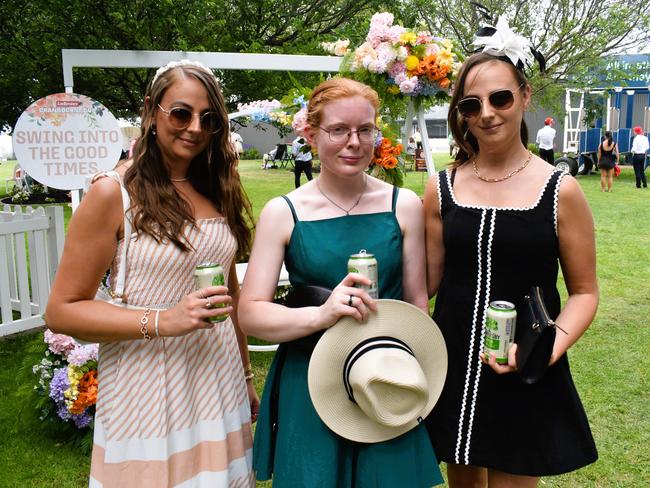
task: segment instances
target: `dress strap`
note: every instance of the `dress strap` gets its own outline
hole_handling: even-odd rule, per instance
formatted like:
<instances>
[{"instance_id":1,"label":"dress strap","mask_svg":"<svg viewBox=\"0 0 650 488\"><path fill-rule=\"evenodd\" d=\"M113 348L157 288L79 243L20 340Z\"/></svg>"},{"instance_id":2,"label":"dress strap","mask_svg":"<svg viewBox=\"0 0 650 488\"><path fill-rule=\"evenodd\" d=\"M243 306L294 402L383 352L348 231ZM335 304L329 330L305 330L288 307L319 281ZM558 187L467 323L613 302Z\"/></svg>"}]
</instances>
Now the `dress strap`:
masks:
<instances>
[{"instance_id":1,"label":"dress strap","mask_svg":"<svg viewBox=\"0 0 650 488\"><path fill-rule=\"evenodd\" d=\"M128 192L125 187L119 174L115 171L99 172L92 176L87 183L87 187L101 177L108 177L117 182L120 186L122 198L124 218L124 233L120 264L117 272L117 276L113 278L111 286L111 295L115 301L122 301L125 286L126 264L129 243L131 238L132 228L132 222L129 214L130 200Z\"/></svg>"},{"instance_id":2,"label":"dress strap","mask_svg":"<svg viewBox=\"0 0 650 488\"><path fill-rule=\"evenodd\" d=\"M442 170L436 174L438 185L438 199L440 214L442 217L448 209L453 205L453 200L451 196L451 192L450 185L453 185L453 180L455 176L455 169L450 170Z\"/></svg>"},{"instance_id":3,"label":"dress strap","mask_svg":"<svg viewBox=\"0 0 650 488\"><path fill-rule=\"evenodd\" d=\"M395 186L393 187L392 198L392 213L395 214L396 210L397 200L399 192L399 188Z\"/></svg>"},{"instance_id":4,"label":"dress strap","mask_svg":"<svg viewBox=\"0 0 650 488\"><path fill-rule=\"evenodd\" d=\"M291 211L293 217L294 223L294 224L298 222L299 220L297 216L297 214L293 205L289 198L285 195L282 195L282 197L287 203Z\"/></svg>"}]
</instances>

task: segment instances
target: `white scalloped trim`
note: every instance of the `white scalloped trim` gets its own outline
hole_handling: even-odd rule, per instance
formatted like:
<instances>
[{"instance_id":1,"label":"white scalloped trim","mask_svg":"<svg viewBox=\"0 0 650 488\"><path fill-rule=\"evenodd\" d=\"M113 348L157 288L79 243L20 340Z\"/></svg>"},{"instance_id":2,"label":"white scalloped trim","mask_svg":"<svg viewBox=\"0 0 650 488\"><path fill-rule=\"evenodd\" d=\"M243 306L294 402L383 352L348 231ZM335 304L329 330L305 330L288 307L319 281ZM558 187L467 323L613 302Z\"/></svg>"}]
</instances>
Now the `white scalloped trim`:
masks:
<instances>
[{"instance_id":1,"label":"white scalloped trim","mask_svg":"<svg viewBox=\"0 0 650 488\"><path fill-rule=\"evenodd\" d=\"M473 314L473 319L468 354L466 375L463 392L460 415L458 425L458 430L455 454L455 463L460 465L460 450L462 442L464 420L469 386L471 379L472 359L475 341L475 331L478 318L479 301L482 279L482 256L481 249L485 223L485 219L487 211L484 210L481 215L481 219L480 224L477 243L477 277L475 299Z\"/></svg>"},{"instance_id":2,"label":"white scalloped trim","mask_svg":"<svg viewBox=\"0 0 650 488\"><path fill-rule=\"evenodd\" d=\"M479 342L479 350L480 350L485 338L486 314L489 304L491 292L491 260L493 239L495 228L496 210L493 209L491 215L486 254L486 268L485 293L481 324L481 330ZM481 374L482 371L480 357L474 353L475 360L477 367L477 371L474 384L472 402L470 410L470 417L468 423L467 436L465 452L465 464L470 465L469 454L477 397Z\"/></svg>"},{"instance_id":3,"label":"white scalloped trim","mask_svg":"<svg viewBox=\"0 0 650 488\"><path fill-rule=\"evenodd\" d=\"M565 169L558 178L554 191L553 204L553 212L554 226L556 238L558 234L558 229L557 225L558 219L558 211L559 193L560 185L562 180L568 173Z\"/></svg>"},{"instance_id":4,"label":"white scalloped trim","mask_svg":"<svg viewBox=\"0 0 650 488\"><path fill-rule=\"evenodd\" d=\"M523 211L532 210L538 206L551 179L557 171L555 170L550 174L540 192L538 195L537 200L531 205L527 207L501 207L495 206L473 205L466 205L458 202L455 196L451 182L451 170L449 169L445 171L450 194L454 204L460 207L479 210L492 210Z\"/></svg>"},{"instance_id":5,"label":"white scalloped trim","mask_svg":"<svg viewBox=\"0 0 650 488\"><path fill-rule=\"evenodd\" d=\"M439 214L442 221L442 205L441 186L440 173L436 171L436 177L438 198L439 208Z\"/></svg>"}]
</instances>

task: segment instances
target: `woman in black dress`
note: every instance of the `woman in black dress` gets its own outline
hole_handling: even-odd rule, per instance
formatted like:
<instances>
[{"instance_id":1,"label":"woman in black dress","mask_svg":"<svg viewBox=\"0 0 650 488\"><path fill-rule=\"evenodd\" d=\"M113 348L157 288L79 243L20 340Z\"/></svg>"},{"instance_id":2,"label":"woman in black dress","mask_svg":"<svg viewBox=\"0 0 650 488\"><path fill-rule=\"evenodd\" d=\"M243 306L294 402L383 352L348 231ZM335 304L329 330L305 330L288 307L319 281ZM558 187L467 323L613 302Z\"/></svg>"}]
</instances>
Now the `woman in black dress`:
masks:
<instances>
[{"instance_id":1,"label":"woman in black dress","mask_svg":"<svg viewBox=\"0 0 650 488\"><path fill-rule=\"evenodd\" d=\"M496 48L471 55L460 70L449 111L449 123L460 151L451 169L439 173L429 181L425 195L425 210L428 288L430 296L437 295L434 318L445 336L449 357L448 374L442 396L426 422L438 458L446 461L450 487L536 487L539 477L567 472L596 461L597 454L586 416L572 380L566 351L577 341L591 323L598 305L593 222L588 204L576 180L527 151L527 130L522 116L531 99L531 89L522 70L527 57L522 48L519 59ZM542 379L530 386L517 376L516 344L510 348L507 364L501 365L482 354L483 332L488 304L495 300L511 301L520 310L532 285L542 286L548 311L567 334L558 331L549 367ZM569 297L562 309L557 288L558 261L561 265Z\"/></svg>"},{"instance_id":2,"label":"woman in black dress","mask_svg":"<svg viewBox=\"0 0 650 488\"><path fill-rule=\"evenodd\" d=\"M601 191L612 192L614 170L619 156L616 142L613 141L612 132L608 131L605 133L605 137L598 148L598 165L601 172Z\"/></svg>"}]
</instances>

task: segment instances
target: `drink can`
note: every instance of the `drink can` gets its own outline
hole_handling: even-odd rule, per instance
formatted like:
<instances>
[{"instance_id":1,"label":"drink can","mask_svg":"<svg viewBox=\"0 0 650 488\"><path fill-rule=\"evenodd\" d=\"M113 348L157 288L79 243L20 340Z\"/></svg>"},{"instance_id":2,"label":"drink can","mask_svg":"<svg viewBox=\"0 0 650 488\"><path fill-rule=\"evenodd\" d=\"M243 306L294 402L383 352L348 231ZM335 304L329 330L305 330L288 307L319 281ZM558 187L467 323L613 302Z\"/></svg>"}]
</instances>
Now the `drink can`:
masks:
<instances>
[{"instance_id":1,"label":"drink can","mask_svg":"<svg viewBox=\"0 0 650 488\"><path fill-rule=\"evenodd\" d=\"M510 347L514 342L516 322L516 311L513 303L505 301L492 301L489 306L486 319L484 343L484 352L486 356L490 354L494 355L498 364L508 364L508 351Z\"/></svg>"},{"instance_id":2,"label":"drink can","mask_svg":"<svg viewBox=\"0 0 650 488\"><path fill-rule=\"evenodd\" d=\"M195 288L197 290L211 286L225 286L225 276L221 264L208 262L200 264L195 268L194 273ZM228 313L214 317L210 317L210 322L222 322L228 317ZM218 304L213 304L210 308L222 308L226 306L223 302Z\"/></svg>"},{"instance_id":3,"label":"drink can","mask_svg":"<svg viewBox=\"0 0 650 488\"><path fill-rule=\"evenodd\" d=\"M372 299L378 299L378 280L377 261L373 254L368 253L364 248L357 253L350 256L348 263L348 272L358 273L367 278L372 282L370 286L358 285L357 286L366 290Z\"/></svg>"}]
</instances>

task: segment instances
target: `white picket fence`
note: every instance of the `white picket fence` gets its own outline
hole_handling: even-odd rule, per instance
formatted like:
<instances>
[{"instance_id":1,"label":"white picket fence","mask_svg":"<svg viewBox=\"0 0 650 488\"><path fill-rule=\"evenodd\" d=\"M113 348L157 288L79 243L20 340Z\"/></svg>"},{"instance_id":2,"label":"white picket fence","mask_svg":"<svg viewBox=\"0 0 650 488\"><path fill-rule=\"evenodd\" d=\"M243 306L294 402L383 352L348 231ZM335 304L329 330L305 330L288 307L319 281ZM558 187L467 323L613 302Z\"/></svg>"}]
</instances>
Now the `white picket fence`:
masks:
<instances>
[{"instance_id":1,"label":"white picket fence","mask_svg":"<svg viewBox=\"0 0 650 488\"><path fill-rule=\"evenodd\" d=\"M64 240L64 221L63 210L61 206L40 207L33 209L27 206L23 211L19 205L12 208L6 204L0 212L0 306L1 312L0 337L44 325L43 315L46 307L51 285L63 250ZM18 311L20 316L14 321L12 311Z\"/></svg>"}]
</instances>

